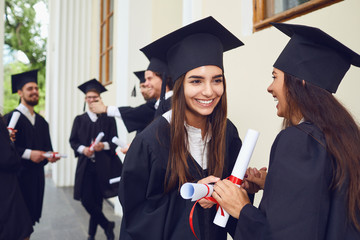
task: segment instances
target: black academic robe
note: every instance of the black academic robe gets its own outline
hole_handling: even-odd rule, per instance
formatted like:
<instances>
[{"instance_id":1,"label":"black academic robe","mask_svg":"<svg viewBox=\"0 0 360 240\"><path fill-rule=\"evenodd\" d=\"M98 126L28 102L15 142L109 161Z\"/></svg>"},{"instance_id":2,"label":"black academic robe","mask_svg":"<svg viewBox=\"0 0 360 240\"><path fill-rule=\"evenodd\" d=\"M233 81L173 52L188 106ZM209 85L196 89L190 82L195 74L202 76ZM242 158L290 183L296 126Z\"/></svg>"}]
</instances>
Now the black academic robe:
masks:
<instances>
[{"instance_id":1,"label":"black academic robe","mask_svg":"<svg viewBox=\"0 0 360 240\"><path fill-rule=\"evenodd\" d=\"M0 239L8 239L19 240L29 236L33 232L32 223L29 213L21 192L18 181L17 174L20 168L21 161L12 142L10 141L9 134L2 117L0 117L0 151L1 155L0 160L0 213Z\"/></svg>"},{"instance_id":2,"label":"black academic robe","mask_svg":"<svg viewBox=\"0 0 360 240\"><path fill-rule=\"evenodd\" d=\"M259 209L251 205L246 205L241 211L236 230L235 239L240 240L248 239L259 240L302 240L306 239L319 240L360 239L360 233L347 223L346 196L343 190L331 190L331 186L333 170L332 158L326 150L326 145L323 133L313 124L305 122L297 126L289 127L279 133L273 144L270 157L270 162L262 199Z\"/></svg>"},{"instance_id":3,"label":"black academic robe","mask_svg":"<svg viewBox=\"0 0 360 240\"><path fill-rule=\"evenodd\" d=\"M155 105L156 100L150 100L146 102L146 103L134 108L132 107L120 107L118 108L122 119L126 128L129 133L135 131L139 133L148 125L152 122L154 118L155 110L154 103Z\"/></svg>"},{"instance_id":4,"label":"black academic robe","mask_svg":"<svg viewBox=\"0 0 360 240\"><path fill-rule=\"evenodd\" d=\"M82 189L86 182L83 182L84 175L86 167L90 160L84 155L78 153L77 149L82 145L88 147L100 132L104 132L104 136L101 141L109 143L111 149L95 152L95 162L97 177L102 194L104 198L107 198L116 196L118 191L118 183L110 184L109 181L112 178L118 177L121 175L122 163L120 159L116 154L115 150L117 146L111 141L114 136L117 136L117 132L116 123L114 118L108 117L104 114L99 115L96 122L92 122L88 114L86 113L77 116L74 121L69 141L71 146L74 151L76 157L78 157L78 161L76 169L74 189L74 199L81 200Z\"/></svg>"},{"instance_id":5,"label":"black academic robe","mask_svg":"<svg viewBox=\"0 0 360 240\"><path fill-rule=\"evenodd\" d=\"M28 159L21 159L21 167L18 174L19 184L25 201L32 219L33 223L38 222L41 216L43 201L45 182L44 167L48 162L46 159L39 163L36 163ZM35 112L35 125L32 125L26 116L21 113L21 114L15 128L17 129L15 144L18 155L21 157L26 149L46 151L52 151L52 147L49 130L49 126L45 119ZM8 124L11 118L13 111L4 116Z\"/></svg>"},{"instance_id":6,"label":"black academic robe","mask_svg":"<svg viewBox=\"0 0 360 240\"><path fill-rule=\"evenodd\" d=\"M172 97L169 97L169 98L161 100L158 107L155 112L155 118L162 115L171 109L172 105Z\"/></svg>"},{"instance_id":7,"label":"black academic robe","mask_svg":"<svg viewBox=\"0 0 360 240\"><path fill-rule=\"evenodd\" d=\"M164 191L164 182L169 154L170 131L168 121L163 117L158 117L141 133L134 139L126 155L119 190L119 198L122 205L123 211L122 227L120 235L120 239L127 239L138 240L146 239L171 240L196 239L191 231L189 223L189 215L194 203L181 197L177 188L165 194ZM213 224L213 220L215 216L216 210L215 206L210 209L204 209L197 204L194 214L194 228L199 239L208 239L225 240L227 235L227 229L219 227ZM236 127L229 121L227 121L226 138L226 153L224 170L222 177L224 178L229 176L235 163L241 144ZM189 172L193 177L195 182L207 176L207 171L202 169L195 161L188 158ZM227 227L235 229L236 221L230 217Z\"/></svg>"}]
</instances>

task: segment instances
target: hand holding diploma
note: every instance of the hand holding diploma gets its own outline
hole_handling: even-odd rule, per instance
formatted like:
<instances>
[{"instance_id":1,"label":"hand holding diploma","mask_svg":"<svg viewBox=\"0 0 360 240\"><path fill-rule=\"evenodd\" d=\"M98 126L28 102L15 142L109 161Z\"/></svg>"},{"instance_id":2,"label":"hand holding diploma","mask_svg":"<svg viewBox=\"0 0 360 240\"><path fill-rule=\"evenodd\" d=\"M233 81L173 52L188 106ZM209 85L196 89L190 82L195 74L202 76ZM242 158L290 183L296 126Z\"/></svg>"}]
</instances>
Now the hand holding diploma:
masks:
<instances>
[{"instance_id":1,"label":"hand holding diploma","mask_svg":"<svg viewBox=\"0 0 360 240\"><path fill-rule=\"evenodd\" d=\"M226 179L219 181L215 184L214 188L213 197L220 205L225 211L233 217L238 219L241 211L243 207L247 204L250 204L250 201L246 191L244 188L240 188L236 185L230 181Z\"/></svg>"},{"instance_id":2,"label":"hand holding diploma","mask_svg":"<svg viewBox=\"0 0 360 240\"><path fill-rule=\"evenodd\" d=\"M104 136L104 132L100 132L95 139L95 141L90 145L89 149L90 151L94 151L94 146L100 143L101 140Z\"/></svg>"},{"instance_id":3,"label":"hand holding diploma","mask_svg":"<svg viewBox=\"0 0 360 240\"><path fill-rule=\"evenodd\" d=\"M9 122L9 124L7 128L8 128L10 134L13 130L14 130L20 116L20 112L16 111L14 111L11 118Z\"/></svg>"},{"instance_id":4,"label":"hand holding diploma","mask_svg":"<svg viewBox=\"0 0 360 240\"><path fill-rule=\"evenodd\" d=\"M67 156L68 155L60 154L57 152L49 152L51 151L44 153L43 156L49 160L49 162L53 163L54 162L55 162L61 158L67 158Z\"/></svg>"},{"instance_id":5,"label":"hand holding diploma","mask_svg":"<svg viewBox=\"0 0 360 240\"><path fill-rule=\"evenodd\" d=\"M67 155L58 153L59 152L49 152L51 151L47 152L43 154L45 156L43 157L49 158L53 158L51 157L56 158L67 158Z\"/></svg>"},{"instance_id":6,"label":"hand holding diploma","mask_svg":"<svg viewBox=\"0 0 360 240\"><path fill-rule=\"evenodd\" d=\"M259 134L260 133L256 131L251 129L248 129L247 133L235 164L231 175L228 179L239 187L241 185L251 157L257 141ZM229 215L225 210L223 214L221 208L219 208L216 214L214 221L215 224L222 227L225 227L229 217ZM244 190L246 194L246 192L243 188L241 191Z\"/></svg>"},{"instance_id":7,"label":"hand holding diploma","mask_svg":"<svg viewBox=\"0 0 360 240\"><path fill-rule=\"evenodd\" d=\"M117 137L115 135L112 139L112 142L118 146L120 147L122 153L125 154L126 154L129 147L129 144L127 144L123 141Z\"/></svg>"},{"instance_id":8,"label":"hand holding diploma","mask_svg":"<svg viewBox=\"0 0 360 240\"><path fill-rule=\"evenodd\" d=\"M30 156L30 160L36 163L39 163L43 161L46 157L44 155L45 152L44 151L36 150L31 150Z\"/></svg>"},{"instance_id":9,"label":"hand holding diploma","mask_svg":"<svg viewBox=\"0 0 360 240\"><path fill-rule=\"evenodd\" d=\"M210 208L215 204L213 201L209 201L206 197L210 197L213 191L213 185L210 183L214 183L220 180L219 178L213 176L209 176L200 180L196 183L187 183L183 184L180 190L180 195L185 199L191 199L191 201L198 201L199 204L204 208Z\"/></svg>"}]
</instances>

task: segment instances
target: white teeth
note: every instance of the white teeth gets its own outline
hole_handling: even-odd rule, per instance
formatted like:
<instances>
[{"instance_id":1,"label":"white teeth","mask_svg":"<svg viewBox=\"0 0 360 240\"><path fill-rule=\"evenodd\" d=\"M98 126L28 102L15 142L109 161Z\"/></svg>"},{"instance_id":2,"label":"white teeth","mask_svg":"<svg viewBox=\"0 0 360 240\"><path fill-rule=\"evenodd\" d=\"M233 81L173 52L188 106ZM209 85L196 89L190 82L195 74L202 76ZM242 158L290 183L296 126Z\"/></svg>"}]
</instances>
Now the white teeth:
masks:
<instances>
[{"instance_id":1,"label":"white teeth","mask_svg":"<svg viewBox=\"0 0 360 240\"><path fill-rule=\"evenodd\" d=\"M214 99L210 100L206 100L208 101L204 100L196 100L199 102L203 104L208 104L212 102L213 100Z\"/></svg>"},{"instance_id":2,"label":"white teeth","mask_svg":"<svg viewBox=\"0 0 360 240\"><path fill-rule=\"evenodd\" d=\"M274 101L277 102L278 102L278 100L275 96L274 98Z\"/></svg>"}]
</instances>

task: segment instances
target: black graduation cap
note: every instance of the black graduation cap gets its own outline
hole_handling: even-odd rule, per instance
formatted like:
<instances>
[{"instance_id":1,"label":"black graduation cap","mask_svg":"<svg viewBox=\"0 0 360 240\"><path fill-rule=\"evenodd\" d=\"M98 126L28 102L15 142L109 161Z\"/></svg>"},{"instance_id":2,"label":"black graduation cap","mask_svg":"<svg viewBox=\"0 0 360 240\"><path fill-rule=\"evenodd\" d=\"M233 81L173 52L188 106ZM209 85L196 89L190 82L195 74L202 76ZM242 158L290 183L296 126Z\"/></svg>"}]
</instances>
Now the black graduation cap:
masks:
<instances>
[{"instance_id":1,"label":"black graduation cap","mask_svg":"<svg viewBox=\"0 0 360 240\"><path fill-rule=\"evenodd\" d=\"M155 57L163 61L167 62L170 74L174 81L178 79L182 75L191 70L198 67L208 65L215 65L223 69L223 52L244 45L241 41L211 16L203 19L183 27L157 40L141 49L148 58Z\"/></svg>"},{"instance_id":2,"label":"black graduation cap","mask_svg":"<svg viewBox=\"0 0 360 240\"><path fill-rule=\"evenodd\" d=\"M279 23L271 23L272 25L291 38L286 46L276 61L274 67L296 77L311 83L332 93L335 93L343 77L350 67L350 65L354 65L360 68L360 55L356 53L323 31L317 28L302 25L298 25Z\"/></svg>"},{"instance_id":3,"label":"black graduation cap","mask_svg":"<svg viewBox=\"0 0 360 240\"><path fill-rule=\"evenodd\" d=\"M133 72L137 77L140 81L140 83L145 83L145 71L136 71L138 72Z\"/></svg>"},{"instance_id":4,"label":"black graduation cap","mask_svg":"<svg viewBox=\"0 0 360 240\"><path fill-rule=\"evenodd\" d=\"M149 57L150 62L148 66L147 70L149 70L153 72L164 73L168 73L168 67L165 61L159 59L155 57L151 57L150 59Z\"/></svg>"},{"instance_id":5,"label":"black graduation cap","mask_svg":"<svg viewBox=\"0 0 360 240\"><path fill-rule=\"evenodd\" d=\"M78 87L85 95L88 91L93 90L94 90L100 94L103 92L107 91L107 89L98 81L94 78L78 86Z\"/></svg>"},{"instance_id":6,"label":"black graduation cap","mask_svg":"<svg viewBox=\"0 0 360 240\"><path fill-rule=\"evenodd\" d=\"M26 83L33 82L37 83L37 74L38 70L36 69L37 70L33 70L17 74L11 76L12 84L12 93L15 93L23 87Z\"/></svg>"}]
</instances>

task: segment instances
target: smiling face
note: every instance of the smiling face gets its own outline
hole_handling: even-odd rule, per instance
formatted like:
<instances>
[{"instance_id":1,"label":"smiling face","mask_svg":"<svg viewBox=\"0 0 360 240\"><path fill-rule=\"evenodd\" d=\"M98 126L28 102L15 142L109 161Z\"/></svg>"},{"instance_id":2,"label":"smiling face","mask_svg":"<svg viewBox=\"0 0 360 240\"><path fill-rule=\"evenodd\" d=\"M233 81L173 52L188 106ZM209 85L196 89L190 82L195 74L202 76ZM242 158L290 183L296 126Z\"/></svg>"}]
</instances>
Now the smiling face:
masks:
<instances>
[{"instance_id":1,"label":"smiling face","mask_svg":"<svg viewBox=\"0 0 360 240\"><path fill-rule=\"evenodd\" d=\"M276 107L277 109L277 116L282 117L286 118L287 117L288 109L288 104L286 98L286 89L284 86L284 72L276 68L274 68L272 73L273 75L273 81L267 89L267 90L274 98L274 99L277 103Z\"/></svg>"},{"instance_id":2,"label":"smiling face","mask_svg":"<svg viewBox=\"0 0 360 240\"><path fill-rule=\"evenodd\" d=\"M219 102L224 92L224 79L222 69L216 66L208 65L210 66L203 66L193 69L186 73L183 85L184 89L184 93L186 104L185 117L186 115L187 122L191 125L192 122L199 122L204 120L207 116L211 114Z\"/></svg>"},{"instance_id":3,"label":"smiling face","mask_svg":"<svg viewBox=\"0 0 360 240\"><path fill-rule=\"evenodd\" d=\"M148 88L148 96L151 100L152 98L159 99L161 94L162 79L153 72L153 71L148 70L146 71L145 72L145 80L146 80L144 84L145 87Z\"/></svg>"},{"instance_id":4,"label":"smiling face","mask_svg":"<svg viewBox=\"0 0 360 240\"><path fill-rule=\"evenodd\" d=\"M38 104L39 98L39 91L37 83L33 82L28 82L23 86L21 90L18 90L18 93L21 98L22 103L27 105L34 106Z\"/></svg>"}]
</instances>

